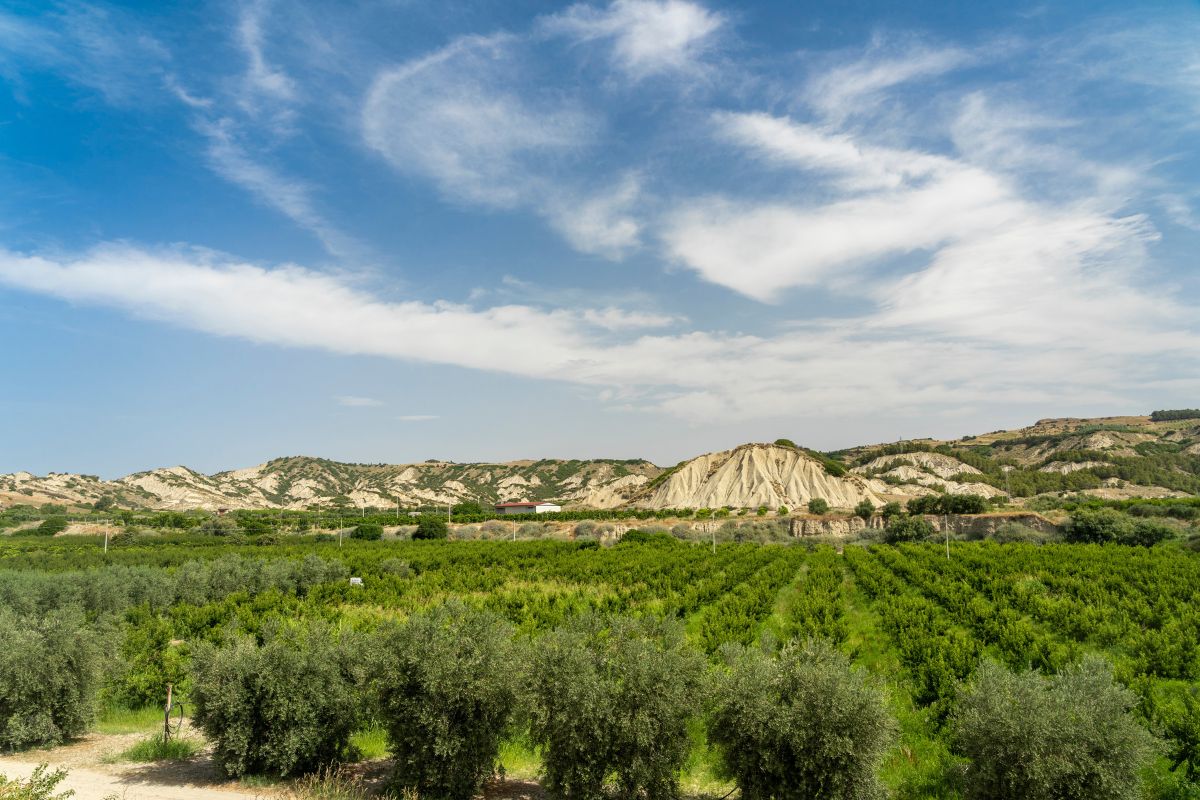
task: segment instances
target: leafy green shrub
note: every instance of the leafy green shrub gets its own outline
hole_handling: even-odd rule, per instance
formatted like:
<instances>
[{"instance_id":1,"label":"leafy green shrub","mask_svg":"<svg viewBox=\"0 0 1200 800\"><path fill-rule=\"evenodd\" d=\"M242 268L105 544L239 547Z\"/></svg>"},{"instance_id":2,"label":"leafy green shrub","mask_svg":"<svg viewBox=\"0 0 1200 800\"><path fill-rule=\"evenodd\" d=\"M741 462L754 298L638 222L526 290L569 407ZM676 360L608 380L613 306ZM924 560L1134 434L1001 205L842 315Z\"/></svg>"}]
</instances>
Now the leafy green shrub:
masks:
<instances>
[{"instance_id":1,"label":"leafy green shrub","mask_svg":"<svg viewBox=\"0 0 1200 800\"><path fill-rule=\"evenodd\" d=\"M42 522L32 533L44 536L53 536L66 530L68 526L68 521L65 516L54 515L46 518Z\"/></svg>"},{"instance_id":2,"label":"leafy green shrub","mask_svg":"<svg viewBox=\"0 0 1200 800\"><path fill-rule=\"evenodd\" d=\"M0 749L19 749L37 745L55 745L84 733L94 720L103 663L103 656L98 637L86 624L82 614L72 609L51 612L43 617L20 617L5 609L0 609Z\"/></svg>"},{"instance_id":3,"label":"leafy green shrub","mask_svg":"<svg viewBox=\"0 0 1200 800\"><path fill-rule=\"evenodd\" d=\"M1137 703L1136 695L1114 682L1111 667L1102 659L1092 656L1050 678L1031 672L1018 674L990 661L981 665L970 684L962 689L950 722L954 749L971 760L964 772L965 796L971 800L1097 800L1134 800L1141 797L1139 773L1156 750L1156 740L1130 713Z\"/></svg>"},{"instance_id":4,"label":"leafy green shrub","mask_svg":"<svg viewBox=\"0 0 1200 800\"><path fill-rule=\"evenodd\" d=\"M1072 512L1065 534L1067 541L1085 543L1116 543L1128 545L1152 546L1174 536L1174 531L1164 524L1143 518L1135 519L1112 508L1079 508Z\"/></svg>"},{"instance_id":5,"label":"leafy green shrub","mask_svg":"<svg viewBox=\"0 0 1200 800\"><path fill-rule=\"evenodd\" d=\"M820 641L788 644L776 659L757 649L728 649L729 669L719 679L709 737L719 756L723 774L736 781L743 797L782 800L855 800L884 797L884 789L876 774L897 728L888 711L884 693L872 684L865 672L852 666L848 658L830 645Z\"/></svg>"},{"instance_id":6,"label":"leafy green shrub","mask_svg":"<svg viewBox=\"0 0 1200 800\"><path fill-rule=\"evenodd\" d=\"M373 523L363 523L356 526L352 531L350 535L352 539L374 541L381 540L383 533L383 529L381 525Z\"/></svg>"},{"instance_id":7,"label":"leafy green shrub","mask_svg":"<svg viewBox=\"0 0 1200 800\"><path fill-rule=\"evenodd\" d=\"M419 517L416 529L412 535L413 540L435 540L448 538L448 523L438 515L427 514Z\"/></svg>"},{"instance_id":8,"label":"leafy green shrub","mask_svg":"<svg viewBox=\"0 0 1200 800\"><path fill-rule=\"evenodd\" d=\"M916 515L927 514L977 514L986 512L988 503L987 499L980 495L972 494L939 494L908 499L906 506L908 513Z\"/></svg>"},{"instance_id":9,"label":"leafy green shrub","mask_svg":"<svg viewBox=\"0 0 1200 800\"><path fill-rule=\"evenodd\" d=\"M519 655L508 624L494 614L453 603L412 616L402 625L383 628L373 643L372 664L374 694L395 762L394 779L399 786L415 790L420 797L468 800L475 795L491 772L517 699Z\"/></svg>"},{"instance_id":10,"label":"leafy green shrub","mask_svg":"<svg viewBox=\"0 0 1200 800\"><path fill-rule=\"evenodd\" d=\"M283 776L304 772L335 761L343 756L360 717L353 643L336 637L325 626L315 625L311 627L268 631L261 646L251 637L238 637L218 648L206 643L197 647L193 657L191 698L194 722L214 745L214 759L231 777L260 772Z\"/></svg>"},{"instance_id":11,"label":"leafy green shrub","mask_svg":"<svg viewBox=\"0 0 1200 800\"><path fill-rule=\"evenodd\" d=\"M788 507L784 506L780 506L776 513L780 516L785 516L790 513Z\"/></svg>"},{"instance_id":12,"label":"leafy green shrub","mask_svg":"<svg viewBox=\"0 0 1200 800\"><path fill-rule=\"evenodd\" d=\"M67 770L59 768L52 772L47 772L49 766L45 763L41 763L34 770L28 780L10 779L0 773L0 800L67 800L75 794L73 790L56 793L55 790L60 782L66 778Z\"/></svg>"},{"instance_id":13,"label":"leafy green shrub","mask_svg":"<svg viewBox=\"0 0 1200 800\"><path fill-rule=\"evenodd\" d=\"M1170 527L1163 523L1145 519L1138 519L1133 522L1131 533L1119 540L1121 544L1136 546L1151 547L1173 538L1176 532Z\"/></svg>"},{"instance_id":14,"label":"leafy green shrub","mask_svg":"<svg viewBox=\"0 0 1200 800\"><path fill-rule=\"evenodd\" d=\"M774 441L774 445L784 447L795 449L798 447L795 442L789 439L785 438L781 438Z\"/></svg>"},{"instance_id":15,"label":"leafy green shrub","mask_svg":"<svg viewBox=\"0 0 1200 800\"><path fill-rule=\"evenodd\" d=\"M913 541L921 541L933 535L935 531L931 523L921 517L906 516L893 517L887 525L883 534L883 542L890 544Z\"/></svg>"},{"instance_id":16,"label":"leafy green shrub","mask_svg":"<svg viewBox=\"0 0 1200 800\"><path fill-rule=\"evenodd\" d=\"M885 504L882 508L880 512L885 522L890 521L893 517L897 517L903 513L903 509L900 503L893 501Z\"/></svg>"},{"instance_id":17,"label":"leafy green shrub","mask_svg":"<svg viewBox=\"0 0 1200 800\"><path fill-rule=\"evenodd\" d=\"M869 521L875 513L875 507L871 500L865 498L857 503L853 510L855 515L861 518L865 521Z\"/></svg>"},{"instance_id":18,"label":"leafy green shrub","mask_svg":"<svg viewBox=\"0 0 1200 800\"><path fill-rule=\"evenodd\" d=\"M830 506L828 502L822 498L811 498L807 504L807 509L810 513L818 515L823 515L829 512Z\"/></svg>"},{"instance_id":19,"label":"leafy green shrub","mask_svg":"<svg viewBox=\"0 0 1200 800\"><path fill-rule=\"evenodd\" d=\"M578 617L543 637L536 646L529 677L532 692L531 737L543 752L545 786L552 795L569 800L593 800L602 796L606 779L614 774L620 797L672 798L678 795L678 776L690 750L688 722L696 707L704 669L702 657L685 643L682 627L671 621Z\"/></svg>"},{"instance_id":20,"label":"leafy green shrub","mask_svg":"<svg viewBox=\"0 0 1200 800\"><path fill-rule=\"evenodd\" d=\"M620 539L620 544L673 544L675 540L671 534L659 531L654 532L637 529L631 529L623 534Z\"/></svg>"}]
</instances>

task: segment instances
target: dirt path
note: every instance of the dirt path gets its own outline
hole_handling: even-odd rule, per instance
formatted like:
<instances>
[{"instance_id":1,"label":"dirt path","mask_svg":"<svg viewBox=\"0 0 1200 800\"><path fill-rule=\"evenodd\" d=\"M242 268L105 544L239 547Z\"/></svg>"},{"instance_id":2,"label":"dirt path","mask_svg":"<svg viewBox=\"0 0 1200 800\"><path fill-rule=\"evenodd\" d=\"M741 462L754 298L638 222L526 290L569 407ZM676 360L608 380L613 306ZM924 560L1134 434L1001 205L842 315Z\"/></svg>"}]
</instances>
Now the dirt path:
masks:
<instances>
[{"instance_id":1,"label":"dirt path","mask_svg":"<svg viewBox=\"0 0 1200 800\"><path fill-rule=\"evenodd\" d=\"M169 780L168 769L160 765L124 767L106 773L96 769L51 763L49 767L64 766L69 770L67 777L57 786L57 791L74 790L73 800L103 800L114 797L124 800L253 800L275 795L270 791L249 791L200 785L189 782L157 782L165 778ZM29 778L39 763L4 756L0 760L0 773L12 778Z\"/></svg>"}]
</instances>

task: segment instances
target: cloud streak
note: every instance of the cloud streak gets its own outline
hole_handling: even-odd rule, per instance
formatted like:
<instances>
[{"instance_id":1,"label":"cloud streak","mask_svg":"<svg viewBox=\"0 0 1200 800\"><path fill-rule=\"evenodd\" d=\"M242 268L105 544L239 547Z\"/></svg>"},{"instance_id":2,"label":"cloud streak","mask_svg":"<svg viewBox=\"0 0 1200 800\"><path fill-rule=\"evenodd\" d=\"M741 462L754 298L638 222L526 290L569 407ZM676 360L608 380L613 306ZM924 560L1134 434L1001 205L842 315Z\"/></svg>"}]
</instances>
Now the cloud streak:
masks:
<instances>
[{"instance_id":1,"label":"cloud streak","mask_svg":"<svg viewBox=\"0 0 1200 800\"><path fill-rule=\"evenodd\" d=\"M141 318L258 343L434 363L617 390L622 402L695 420L820 413L830 408L853 413L925 409L963 403L1043 402L1085 393L1094 398L1117 398L1112 386L1163 376L1164 365L1195 364L1200 347L1193 310L1135 289L1116 272L1107 272L1087 291L1063 296L1053 281L1080 277L1066 273L1039 278L1031 269L996 284L996 272L970 273L954 258L924 279L904 279L882 293L881 312L867 317L808 321L764 337L697 330L657 334L641 332L667 322L614 309L544 310L518 304L479 308L442 302L387 302L340 279L292 265L266 268L200 250L147 251L113 244L67 260L9 253L0 254L0 284L77 303L119 308ZM1104 236L1103 231L1057 231L1059 238ZM1021 302L1020 291L1045 293L1037 303ZM1003 241L995 252L1009 254Z\"/></svg>"}]
</instances>

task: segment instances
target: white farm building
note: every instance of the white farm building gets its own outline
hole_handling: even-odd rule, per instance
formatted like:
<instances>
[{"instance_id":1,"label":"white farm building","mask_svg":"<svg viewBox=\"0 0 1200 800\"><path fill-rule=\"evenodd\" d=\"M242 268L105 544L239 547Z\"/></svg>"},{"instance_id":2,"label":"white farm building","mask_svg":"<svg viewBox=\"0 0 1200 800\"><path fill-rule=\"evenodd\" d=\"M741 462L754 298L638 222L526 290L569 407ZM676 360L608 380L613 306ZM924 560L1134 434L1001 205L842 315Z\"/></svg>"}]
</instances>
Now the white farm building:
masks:
<instances>
[{"instance_id":1,"label":"white farm building","mask_svg":"<svg viewBox=\"0 0 1200 800\"><path fill-rule=\"evenodd\" d=\"M562 510L561 506L553 503L542 501L543 502L532 501L530 502L515 502L499 503L495 505L495 511L499 514L520 514L560 512Z\"/></svg>"}]
</instances>

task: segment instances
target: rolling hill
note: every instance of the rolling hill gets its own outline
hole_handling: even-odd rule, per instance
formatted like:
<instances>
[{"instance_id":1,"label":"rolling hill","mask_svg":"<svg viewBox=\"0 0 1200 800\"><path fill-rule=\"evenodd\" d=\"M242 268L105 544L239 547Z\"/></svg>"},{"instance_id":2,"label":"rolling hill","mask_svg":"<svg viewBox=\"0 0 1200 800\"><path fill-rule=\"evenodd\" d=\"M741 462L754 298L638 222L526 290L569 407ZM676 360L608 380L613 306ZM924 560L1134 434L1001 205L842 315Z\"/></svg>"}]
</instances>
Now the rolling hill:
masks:
<instances>
[{"instance_id":1,"label":"rolling hill","mask_svg":"<svg viewBox=\"0 0 1200 800\"><path fill-rule=\"evenodd\" d=\"M181 466L151 470L108 481L89 475L54 473L40 477L24 471L0 476L0 505L52 503L82 505L107 499L120 506L171 510L233 508L304 508L335 503L372 507L415 507L475 501L486 504L509 500L555 500L573 507L715 508L798 507L816 496L845 509L866 498L876 504L940 492L1021 499L1047 493L1084 492L1110 498L1139 496L1166 497L1200 493L1200 413L1190 418L1115 417L1042 419L1030 427L947 440L925 439L861 446L824 455L781 440L774 444L747 444L725 451L703 454L665 470L643 459L534 460L499 463L458 463L434 460L413 464L354 464L301 456L275 459L253 467L207 475Z\"/></svg>"}]
</instances>

